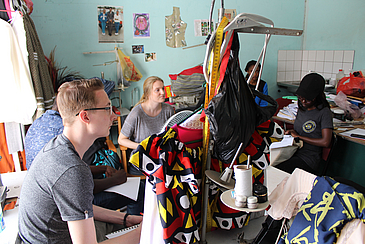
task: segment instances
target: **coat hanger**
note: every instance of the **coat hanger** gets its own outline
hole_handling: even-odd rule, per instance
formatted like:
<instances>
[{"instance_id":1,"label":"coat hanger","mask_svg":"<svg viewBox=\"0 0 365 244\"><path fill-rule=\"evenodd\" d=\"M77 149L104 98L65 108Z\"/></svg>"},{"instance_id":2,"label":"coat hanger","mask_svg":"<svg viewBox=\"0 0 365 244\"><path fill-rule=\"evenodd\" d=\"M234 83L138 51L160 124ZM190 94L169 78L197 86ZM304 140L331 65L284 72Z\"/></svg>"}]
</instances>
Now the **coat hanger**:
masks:
<instances>
[{"instance_id":1,"label":"coat hanger","mask_svg":"<svg viewBox=\"0 0 365 244\"><path fill-rule=\"evenodd\" d=\"M9 13L14 12L15 13L16 12L20 12L22 18L23 16L23 15L22 11L12 10L0 10L0 12L5 12ZM12 16L10 14L9 19L10 21L12 17Z\"/></svg>"}]
</instances>

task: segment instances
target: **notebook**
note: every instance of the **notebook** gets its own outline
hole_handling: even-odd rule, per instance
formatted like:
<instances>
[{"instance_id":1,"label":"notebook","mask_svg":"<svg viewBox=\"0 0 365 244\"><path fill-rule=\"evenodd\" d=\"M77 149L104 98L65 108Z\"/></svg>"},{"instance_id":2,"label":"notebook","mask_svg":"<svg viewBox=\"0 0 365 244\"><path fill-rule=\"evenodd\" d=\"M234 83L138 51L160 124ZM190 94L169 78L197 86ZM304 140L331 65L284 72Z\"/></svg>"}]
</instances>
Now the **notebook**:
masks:
<instances>
[{"instance_id":1,"label":"notebook","mask_svg":"<svg viewBox=\"0 0 365 244\"><path fill-rule=\"evenodd\" d=\"M109 239L111 239L125 234L137 228L140 224L136 224L138 225L131 226L117 231L111 233L105 236Z\"/></svg>"}]
</instances>

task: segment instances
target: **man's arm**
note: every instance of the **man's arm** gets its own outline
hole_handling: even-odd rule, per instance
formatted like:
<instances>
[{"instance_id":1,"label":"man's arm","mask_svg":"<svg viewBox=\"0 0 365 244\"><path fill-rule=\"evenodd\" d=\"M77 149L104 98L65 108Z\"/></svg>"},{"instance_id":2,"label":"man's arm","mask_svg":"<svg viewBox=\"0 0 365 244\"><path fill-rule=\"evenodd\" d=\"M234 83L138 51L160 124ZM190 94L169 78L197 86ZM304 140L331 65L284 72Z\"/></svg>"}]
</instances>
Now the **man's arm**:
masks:
<instances>
[{"instance_id":1,"label":"man's arm","mask_svg":"<svg viewBox=\"0 0 365 244\"><path fill-rule=\"evenodd\" d=\"M141 223L142 219L142 216L132 215L128 215L126 219L126 223L124 223L124 221L125 213L124 213L117 211L107 209L94 205L93 206L94 218L99 221L122 225L126 227L128 227Z\"/></svg>"},{"instance_id":2,"label":"man's arm","mask_svg":"<svg viewBox=\"0 0 365 244\"><path fill-rule=\"evenodd\" d=\"M71 238L73 243L76 244L86 244L90 243L91 244L95 244L97 243L94 223L94 219L93 218L90 218L86 219L73 221L69 221L67 222Z\"/></svg>"},{"instance_id":3,"label":"man's arm","mask_svg":"<svg viewBox=\"0 0 365 244\"><path fill-rule=\"evenodd\" d=\"M122 169L123 170L118 170L109 177L102 179L94 179L94 188L93 193L95 194L100 192L104 190L113 186L121 184L126 182L127 180L126 172Z\"/></svg>"},{"instance_id":4,"label":"man's arm","mask_svg":"<svg viewBox=\"0 0 365 244\"><path fill-rule=\"evenodd\" d=\"M68 226L71 238L74 244L97 244L94 222L94 218L89 218L81 220L73 221L68 221ZM140 240L141 226L132 231L124 235L111 239L101 242L104 243L119 243L138 244Z\"/></svg>"},{"instance_id":5,"label":"man's arm","mask_svg":"<svg viewBox=\"0 0 365 244\"><path fill-rule=\"evenodd\" d=\"M96 165L91 165L89 166L91 171L93 175L93 176L97 176L105 173L107 169L108 166L102 165L94 166Z\"/></svg>"}]
</instances>

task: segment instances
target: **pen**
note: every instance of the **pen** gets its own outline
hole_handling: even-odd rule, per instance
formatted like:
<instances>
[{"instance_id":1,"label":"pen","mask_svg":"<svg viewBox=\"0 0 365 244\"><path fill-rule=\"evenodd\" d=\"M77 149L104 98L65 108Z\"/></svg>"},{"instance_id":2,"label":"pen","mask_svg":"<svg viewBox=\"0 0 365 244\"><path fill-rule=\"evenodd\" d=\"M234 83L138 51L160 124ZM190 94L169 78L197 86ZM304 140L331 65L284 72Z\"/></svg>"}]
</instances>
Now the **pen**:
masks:
<instances>
[{"instance_id":1,"label":"pen","mask_svg":"<svg viewBox=\"0 0 365 244\"><path fill-rule=\"evenodd\" d=\"M365 139L365 135L357 134L350 134L351 137L360 138L361 139Z\"/></svg>"}]
</instances>

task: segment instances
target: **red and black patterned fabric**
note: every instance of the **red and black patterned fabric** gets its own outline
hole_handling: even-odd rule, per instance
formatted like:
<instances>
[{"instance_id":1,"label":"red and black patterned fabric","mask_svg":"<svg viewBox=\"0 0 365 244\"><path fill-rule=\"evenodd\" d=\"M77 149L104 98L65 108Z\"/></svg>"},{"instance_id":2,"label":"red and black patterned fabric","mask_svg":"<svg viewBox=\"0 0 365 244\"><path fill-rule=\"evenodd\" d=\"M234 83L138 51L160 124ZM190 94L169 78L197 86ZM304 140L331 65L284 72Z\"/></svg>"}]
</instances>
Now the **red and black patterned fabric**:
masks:
<instances>
[{"instance_id":1,"label":"red and black patterned fabric","mask_svg":"<svg viewBox=\"0 0 365 244\"><path fill-rule=\"evenodd\" d=\"M164 230L163 234L165 243L194 243L199 241L199 236L197 222L200 218L201 214L201 206L202 196L199 188L201 181L201 161L202 151L200 148L194 149L187 148L183 143L177 140L177 133L172 129L170 129L158 135L153 135L141 142L136 151L131 157L130 162L146 175L148 180L152 185L157 197L157 203L159 211L161 223Z\"/></svg>"}]
</instances>

